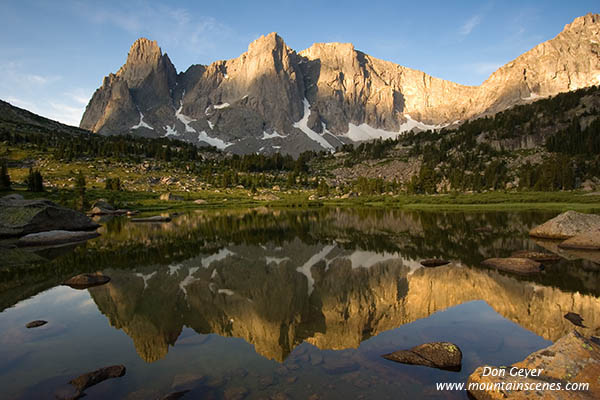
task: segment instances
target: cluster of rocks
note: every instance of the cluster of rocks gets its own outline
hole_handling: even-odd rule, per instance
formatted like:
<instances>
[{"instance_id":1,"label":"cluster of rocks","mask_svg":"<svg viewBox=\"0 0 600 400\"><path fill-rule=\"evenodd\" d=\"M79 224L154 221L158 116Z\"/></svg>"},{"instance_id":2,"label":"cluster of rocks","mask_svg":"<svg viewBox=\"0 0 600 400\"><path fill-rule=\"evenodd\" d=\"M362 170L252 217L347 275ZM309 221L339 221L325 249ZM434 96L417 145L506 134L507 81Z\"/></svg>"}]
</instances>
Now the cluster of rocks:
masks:
<instances>
[{"instance_id":1,"label":"cluster of rocks","mask_svg":"<svg viewBox=\"0 0 600 400\"><path fill-rule=\"evenodd\" d=\"M25 200L22 196L14 194L0 198L0 238L9 239L14 246L51 246L84 241L99 236L95 230L100 226L83 213L60 206L48 200Z\"/></svg>"},{"instance_id":2,"label":"cluster of rocks","mask_svg":"<svg viewBox=\"0 0 600 400\"><path fill-rule=\"evenodd\" d=\"M543 239L561 240L557 248L574 250L595 251L600 250L600 215L582 213L571 210L563 213L530 230L530 236ZM509 258L491 258L484 261L483 265L488 267L519 274L528 274L537 273L543 270L545 265L559 261L561 257L552 253L524 250L515 252Z\"/></svg>"}]
</instances>

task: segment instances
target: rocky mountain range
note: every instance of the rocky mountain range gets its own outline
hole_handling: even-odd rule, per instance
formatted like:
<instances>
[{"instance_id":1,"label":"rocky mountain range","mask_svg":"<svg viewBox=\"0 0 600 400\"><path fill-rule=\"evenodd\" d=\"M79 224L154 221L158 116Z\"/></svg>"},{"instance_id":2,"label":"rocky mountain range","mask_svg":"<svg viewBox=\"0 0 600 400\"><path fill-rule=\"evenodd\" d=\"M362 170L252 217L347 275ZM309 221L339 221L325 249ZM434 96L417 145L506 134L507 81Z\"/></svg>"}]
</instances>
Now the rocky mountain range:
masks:
<instances>
[{"instance_id":1,"label":"rocky mountain range","mask_svg":"<svg viewBox=\"0 0 600 400\"><path fill-rule=\"evenodd\" d=\"M282 38L275 33L260 37L249 45L248 50L238 58L215 62L207 66L195 64L180 74L155 42L141 37L132 45L126 62L116 74L109 74L90 100L80 124L81 128L108 135L130 133L147 137L172 137L241 154L257 152L267 153L280 152L296 155L305 150L333 150L342 144L378 138L396 137L399 133L414 129L429 129L454 125L478 116L493 114L515 105L579 88L600 84L600 14L589 14L576 19L554 38L539 45L500 68L479 86L465 86L430 76L425 73L371 57L347 43L317 43L299 53L287 46Z\"/></svg>"}]
</instances>

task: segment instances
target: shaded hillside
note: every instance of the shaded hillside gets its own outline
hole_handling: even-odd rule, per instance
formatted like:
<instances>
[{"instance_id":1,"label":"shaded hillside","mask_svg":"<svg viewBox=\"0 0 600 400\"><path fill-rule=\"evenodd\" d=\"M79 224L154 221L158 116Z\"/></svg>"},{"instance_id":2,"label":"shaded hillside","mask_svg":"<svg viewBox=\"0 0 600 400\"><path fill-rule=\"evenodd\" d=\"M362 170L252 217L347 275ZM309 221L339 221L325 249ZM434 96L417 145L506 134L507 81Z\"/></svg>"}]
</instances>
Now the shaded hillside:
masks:
<instances>
[{"instance_id":1,"label":"shaded hillside","mask_svg":"<svg viewBox=\"0 0 600 400\"><path fill-rule=\"evenodd\" d=\"M572 92L563 93L551 98L539 100L530 104L519 105L495 115L469 121L457 128L407 134L395 140L377 141L362 144L357 147L343 146L343 152L328 161L324 159L322 167L332 170L332 178L338 182L355 180L355 186L361 184L360 177L368 177L388 182L397 181L404 184L408 192L423 193L440 193L452 191L521 189L554 190L576 189L585 186L589 189L600 182L600 87L593 86ZM386 185L379 185L383 191Z\"/></svg>"}]
</instances>

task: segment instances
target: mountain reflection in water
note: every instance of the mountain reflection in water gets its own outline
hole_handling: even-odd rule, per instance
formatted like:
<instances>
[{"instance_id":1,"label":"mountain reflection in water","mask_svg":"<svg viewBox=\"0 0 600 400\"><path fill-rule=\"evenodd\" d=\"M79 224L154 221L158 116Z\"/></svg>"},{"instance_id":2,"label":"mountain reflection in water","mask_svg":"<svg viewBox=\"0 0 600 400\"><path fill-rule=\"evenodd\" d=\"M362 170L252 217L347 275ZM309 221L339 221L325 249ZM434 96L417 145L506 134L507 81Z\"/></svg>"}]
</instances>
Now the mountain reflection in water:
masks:
<instances>
[{"instance_id":1,"label":"mountain reflection in water","mask_svg":"<svg viewBox=\"0 0 600 400\"><path fill-rule=\"evenodd\" d=\"M444 213L346 209L321 209L313 211L273 210L202 212L179 215L169 224L129 224L125 218L110 219L101 229L102 236L51 260L30 264L27 276L15 268L4 271L0 301L3 309L56 284L75 273L101 271L112 278L111 283L88 289L98 310L107 317L111 326L126 333L132 340L139 357L149 363L164 359L170 348L189 338L188 328L201 335L208 334L240 338L253 345L256 352L267 359L283 362L304 342L323 350L355 349L371 337L427 317L441 310L476 300L483 300L503 317L548 340L554 341L574 328L563 316L568 311L578 312L585 320L585 334L600 333L599 265L577 257L549 265L542 274L524 278L481 268L481 260L491 257L505 257L515 250L541 248L526 235L531 227L552 217L553 213L527 212ZM449 259L450 265L434 268L423 268L418 261L434 257Z\"/></svg>"}]
</instances>

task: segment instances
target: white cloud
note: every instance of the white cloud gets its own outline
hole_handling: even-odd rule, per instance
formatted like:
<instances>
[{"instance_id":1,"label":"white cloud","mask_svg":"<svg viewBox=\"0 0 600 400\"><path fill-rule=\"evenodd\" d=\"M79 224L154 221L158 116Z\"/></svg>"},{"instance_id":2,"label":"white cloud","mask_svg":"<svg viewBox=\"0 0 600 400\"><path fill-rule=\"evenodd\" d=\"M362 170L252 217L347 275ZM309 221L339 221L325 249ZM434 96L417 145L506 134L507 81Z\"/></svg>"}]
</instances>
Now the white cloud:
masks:
<instances>
[{"instance_id":1,"label":"white cloud","mask_svg":"<svg viewBox=\"0 0 600 400\"><path fill-rule=\"evenodd\" d=\"M480 24L482 19L480 15L475 15L469 19L460 27L459 32L461 35L466 36L470 34L473 30L474 28Z\"/></svg>"}]
</instances>

